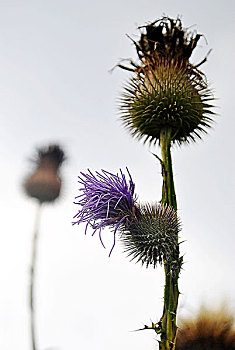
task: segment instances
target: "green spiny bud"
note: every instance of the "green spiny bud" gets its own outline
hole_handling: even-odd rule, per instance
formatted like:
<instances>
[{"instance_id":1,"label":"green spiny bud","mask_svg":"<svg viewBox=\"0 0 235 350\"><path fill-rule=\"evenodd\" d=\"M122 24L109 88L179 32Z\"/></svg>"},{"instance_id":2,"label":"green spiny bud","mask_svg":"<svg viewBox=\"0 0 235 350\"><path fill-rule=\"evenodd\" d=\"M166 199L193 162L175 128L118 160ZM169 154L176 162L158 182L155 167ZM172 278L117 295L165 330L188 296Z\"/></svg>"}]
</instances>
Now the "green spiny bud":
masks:
<instances>
[{"instance_id":1,"label":"green spiny bud","mask_svg":"<svg viewBox=\"0 0 235 350\"><path fill-rule=\"evenodd\" d=\"M127 229L122 235L122 239L125 245L125 252L133 258L131 260L137 259L137 261L141 261L147 268L151 263L155 268L158 262L160 265L163 261L167 261L178 247L178 234L180 229L180 225L175 210L168 206L157 205L153 206L148 204L139 208L138 217L137 219L132 221Z\"/></svg>"}]
</instances>

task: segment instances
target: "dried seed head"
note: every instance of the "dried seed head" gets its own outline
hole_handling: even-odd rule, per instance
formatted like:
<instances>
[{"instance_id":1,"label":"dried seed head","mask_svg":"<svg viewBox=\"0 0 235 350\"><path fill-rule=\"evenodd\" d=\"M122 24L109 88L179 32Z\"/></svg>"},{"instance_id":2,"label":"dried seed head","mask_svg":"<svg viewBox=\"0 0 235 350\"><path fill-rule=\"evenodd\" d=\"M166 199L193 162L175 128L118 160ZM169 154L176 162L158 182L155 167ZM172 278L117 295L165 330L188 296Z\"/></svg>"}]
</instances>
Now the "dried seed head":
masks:
<instances>
[{"instance_id":1,"label":"dried seed head","mask_svg":"<svg viewBox=\"0 0 235 350\"><path fill-rule=\"evenodd\" d=\"M65 158L64 153L59 146L55 145L51 145L45 148L39 149L35 162L36 166L36 169L32 175L28 178L24 184L25 191L30 197L38 199L40 203L47 202L51 202L55 200L59 196L61 187L61 180L58 174L58 170Z\"/></svg>"},{"instance_id":2,"label":"dried seed head","mask_svg":"<svg viewBox=\"0 0 235 350\"><path fill-rule=\"evenodd\" d=\"M167 261L178 248L178 234L180 229L180 225L175 210L168 206L157 205L153 206L147 204L147 205L140 207L137 220L133 220L122 235L121 238L123 240L125 247L125 251L132 259L130 260L136 259L148 267L151 263L155 268L158 263L162 264L163 260Z\"/></svg>"},{"instance_id":3,"label":"dried seed head","mask_svg":"<svg viewBox=\"0 0 235 350\"><path fill-rule=\"evenodd\" d=\"M189 64L189 59L199 40L202 35L194 32L192 33L183 28L182 23L180 18L174 19L165 16L160 19L153 22L145 26L139 27L140 28L145 28L145 32L141 34L140 40L136 45L137 53L141 61L147 60L154 61L154 57L172 59L176 60L185 64Z\"/></svg>"},{"instance_id":4,"label":"dried seed head","mask_svg":"<svg viewBox=\"0 0 235 350\"><path fill-rule=\"evenodd\" d=\"M62 149L57 145L48 145L50 146L38 149L38 153L35 162L39 168L45 167L46 168L54 167L56 171L57 171L65 159L64 153Z\"/></svg>"}]
</instances>

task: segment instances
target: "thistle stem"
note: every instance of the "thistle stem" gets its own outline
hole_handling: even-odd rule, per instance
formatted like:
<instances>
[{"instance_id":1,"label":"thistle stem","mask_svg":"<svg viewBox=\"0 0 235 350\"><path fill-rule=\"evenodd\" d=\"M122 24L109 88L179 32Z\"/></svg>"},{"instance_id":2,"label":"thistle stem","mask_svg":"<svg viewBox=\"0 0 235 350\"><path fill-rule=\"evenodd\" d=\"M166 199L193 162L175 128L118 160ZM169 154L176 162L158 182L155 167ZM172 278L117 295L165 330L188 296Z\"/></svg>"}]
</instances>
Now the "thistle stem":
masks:
<instances>
[{"instance_id":1,"label":"thistle stem","mask_svg":"<svg viewBox=\"0 0 235 350\"><path fill-rule=\"evenodd\" d=\"M177 206L175 190L174 186L173 173L172 167L171 152L170 150L171 146L171 129L164 129L161 131L160 138L160 143L162 158L162 169L163 181L162 194L162 198L161 202L168 205L172 206L175 210L177 210Z\"/></svg>"},{"instance_id":2,"label":"thistle stem","mask_svg":"<svg viewBox=\"0 0 235 350\"><path fill-rule=\"evenodd\" d=\"M179 291L178 288L178 280L180 268L179 257L179 250L167 261L164 261L165 278L164 297L164 305L163 314L160 321L161 327L161 339L159 343L159 350L175 350L175 345L176 333L177 329L176 322L176 317L178 302ZM172 206L177 211L177 206L173 175L171 155L171 129L162 129L160 137L160 143L162 158L162 174L163 178L162 195L162 203Z\"/></svg>"},{"instance_id":3,"label":"thistle stem","mask_svg":"<svg viewBox=\"0 0 235 350\"><path fill-rule=\"evenodd\" d=\"M37 350L36 334L35 319L35 268L37 256L37 246L39 230L39 225L41 213L41 209L42 205L39 201L39 204L36 211L35 223L34 228L34 232L32 244L32 254L31 258L30 275L30 283L29 298L30 316L31 338L32 346L32 350Z\"/></svg>"}]
</instances>

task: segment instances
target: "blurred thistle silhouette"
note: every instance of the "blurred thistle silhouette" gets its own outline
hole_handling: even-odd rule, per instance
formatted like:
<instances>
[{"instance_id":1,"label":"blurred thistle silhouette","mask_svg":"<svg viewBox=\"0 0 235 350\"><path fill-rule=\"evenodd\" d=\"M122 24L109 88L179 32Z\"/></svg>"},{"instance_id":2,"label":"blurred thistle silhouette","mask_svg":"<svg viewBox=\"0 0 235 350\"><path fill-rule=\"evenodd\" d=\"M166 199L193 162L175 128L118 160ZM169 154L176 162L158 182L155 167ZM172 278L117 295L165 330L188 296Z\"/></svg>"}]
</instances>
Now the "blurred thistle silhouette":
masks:
<instances>
[{"instance_id":1,"label":"blurred thistle silhouette","mask_svg":"<svg viewBox=\"0 0 235 350\"><path fill-rule=\"evenodd\" d=\"M186 319L181 321L177 333L176 346L176 350L235 350L235 329L234 318L231 313L227 311L224 307L219 310L212 310L202 307L196 316L192 318Z\"/></svg>"},{"instance_id":2,"label":"blurred thistle silhouette","mask_svg":"<svg viewBox=\"0 0 235 350\"><path fill-rule=\"evenodd\" d=\"M57 145L50 145L46 147L38 149L37 154L33 162L35 163L36 167L34 171L27 179L24 183L24 187L25 191L28 196L37 200L38 204L35 221L35 225L32 248L32 253L30 275L30 289L29 296L31 331L32 350L38 350L36 338L35 313L34 290L35 292L35 270L37 254L37 246L41 208L43 203L52 203L59 197L61 186L61 180L58 172L60 167L65 159L63 150Z\"/></svg>"},{"instance_id":3,"label":"blurred thistle silhouette","mask_svg":"<svg viewBox=\"0 0 235 350\"><path fill-rule=\"evenodd\" d=\"M177 212L177 204L173 174L171 154L171 146L176 143L180 145L194 141L202 136L212 124L213 106L212 102L214 98L208 86L205 74L198 69L207 59L208 54L201 62L195 65L189 60L202 35L183 28L180 18L174 19L164 16L149 24L139 27L141 32L138 42L131 39L135 46L138 58L137 63L129 59L129 65L125 65L121 62L116 66L132 72L132 76L125 86L120 101L120 116L125 127L130 131L132 136L138 139L151 144L159 144L161 151L161 158L155 154L161 165L163 181L161 203L171 207ZM161 337L159 344L159 350L174 350L177 329L176 320L179 294L178 281L183 259L180 255L177 237L176 241L177 249L171 250L172 255L163 258L165 273L164 304L162 318L155 324L159 327L152 327Z\"/></svg>"},{"instance_id":4,"label":"blurred thistle silhouette","mask_svg":"<svg viewBox=\"0 0 235 350\"><path fill-rule=\"evenodd\" d=\"M97 172L95 176L89 169L88 174L82 173L78 181L83 187L79 190L83 193L76 197L77 203L81 208L74 217L74 224L86 223L85 234L89 224L93 229L93 236L98 230L101 243L104 246L101 236L101 229L108 226L113 230L114 238L114 242L109 254L110 256L114 247L116 239L115 240L117 229L120 233L120 238L125 246L125 250L132 259L136 259L147 266L152 264L155 268L157 263L161 264L163 260L171 256L173 251L178 249L177 239L180 228L179 220L174 209L165 205L157 205L143 204L141 205L137 203L137 197L134 191L135 186L131 176L127 168L129 179L128 183L124 174L120 169L120 175L116 175L104 170L101 173Z\"/></svg>"},{"instance_id":5,"label":"blurred thistle silhouette","mask_svg":"<svg viewBox=\"0 0 235 350\"><path fill-rule=\"evenodd\" d=\"M25 191L30 197L35 198L41 203L48 202L52 202L59 196L61 187L61 180L58 174L59 167L60 167L64 160L64 153L59 146L55 145L49 145L48 147L42 148L38 150L36 158L34 161L36 165L36 169L32 175L28 178L24 185Z\"/></svg>"}]
</instances>

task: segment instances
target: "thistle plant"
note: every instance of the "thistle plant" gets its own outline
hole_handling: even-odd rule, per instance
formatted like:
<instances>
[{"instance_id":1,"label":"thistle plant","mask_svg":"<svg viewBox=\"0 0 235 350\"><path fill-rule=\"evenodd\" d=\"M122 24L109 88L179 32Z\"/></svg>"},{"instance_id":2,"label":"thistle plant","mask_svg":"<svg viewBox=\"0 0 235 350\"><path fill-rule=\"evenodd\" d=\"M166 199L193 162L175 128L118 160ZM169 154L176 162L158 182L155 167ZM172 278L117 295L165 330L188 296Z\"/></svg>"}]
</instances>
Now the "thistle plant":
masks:
<instances>
[{"instance_id":1,"label":"thistle plant","mask_svg":"<svg viewBox=\"0 0 235 350\"><path fill-rule=\"evenodd\" d=\"M35 314L35 272L37 257L37 248L39 231L39 227L42 204L54 202L59 196L61 187L61 180L58 171L65 158L64 153L60 147L56 145L48 145L50 146L38 150L34 162L36 166L34 171L27 179L24 184L24 190L28 196L37 200L38 204L36 215L34 233L33 237L32 252L30 272L30 279L29 302L30 312L31 334L32 350L38 350L36 335Z\"/></svg>"},{"instance_id":2,"label":"thistle plant","mask_svg":"<svg viewBox=\"0 0 235 350\"><path fill-rule=\"evenodd\" d=\"M130 66L118 65L119 67L132 72L132 77L124 88L120 103L121 117L124 125L131 133L135 137L151 144L159 144L161 151L161 158L157 156L161 163L163 180L161 204L170 206L177 212L177 203L173 175L171 152L171 146L176 143L180 145L194 141L202 136L211 125L214 112L211 110L213 97L207 83L205 75L197 68L208 59L204 58L198 65L192 64L189 59L199 40L202 35L189 32L182 27L182 23L179 18L175 20L168 17L164 17L156 21L140 28L142 32L138 42L133 40L138 56L137 64L130 59ZM158 327L152 327L161 337L159 344L159 350L174 350L177 329L176 320L179 292L178 287L178 280L183 259L180 255L177 236L176 241L176 249L171 250L171 253L163 257L165 273L164 303L163 314L159 322L157 322ZM144 250L146 243L140 249Z\"/></svg>"},{"instance_id":3,"label":"thistle plant","mask_svg":"<svg viewBox=\"0 0 235 350\"><path fill-rule=\"evenodd\" d=\"M167 17L163 18L140 28L142 32L139 41L133 41L137 51L138 59L137 63L131 60L129 67L118 63L119 67L132 72L132 76L130 80L125 86L120 102L121 117L124 125L131 133L135 137L151 144L159 144L161 151L161 158L156 155L161 164L163 181L161 201L159 205L138 204L134 191L134 185L129 173L129 184L121 171L121 176L104 171L95 175L90 172L86 174L82 173L79 178L82 194L77 197L77 204L82 207L75 216L73 224L87 223L85 233L89 224L93 227L93 235L97 230L102 244L101 232L104 227L109 226L113 229L114 241L110 254L115 244L117 230L122 234L120 236L125 245L125 250L131 258L140 261L143 265L156 267L158 263L164 265L165 275L164 301L163 314L159 321L143 329L153 329L160 337L159 350L175 350L177 328L176 321L179 293L178 280L183 260L179 250L179 238L180 224L177 215L177 204L172 167L171 148L174 143L181 145L200 138L212 124L213 120L212 102L213 96L207 84L206 76L197 68L207 60L207 56L197 65L192 64L189 60L193 51L202 35L189 32L183 28L180 18L175 20Z\"/></svg>"}]
</instances>

